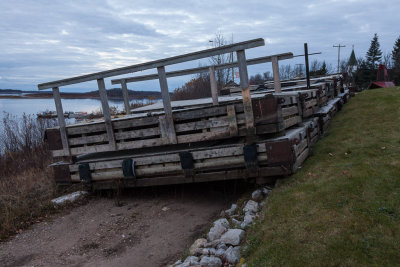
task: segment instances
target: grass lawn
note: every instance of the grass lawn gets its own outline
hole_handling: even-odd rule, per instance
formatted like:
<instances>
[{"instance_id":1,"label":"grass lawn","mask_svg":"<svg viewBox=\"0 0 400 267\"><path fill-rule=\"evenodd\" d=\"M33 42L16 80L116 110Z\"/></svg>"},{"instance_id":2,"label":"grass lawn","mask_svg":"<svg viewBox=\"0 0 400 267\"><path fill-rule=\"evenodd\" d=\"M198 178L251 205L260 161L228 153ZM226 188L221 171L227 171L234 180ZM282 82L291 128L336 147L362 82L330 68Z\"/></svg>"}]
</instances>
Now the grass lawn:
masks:
<instances>
[{"instance_id":1,"label":"grass lawn","mask_svg":"<svg viewBox=\"0 0 400 267\"><path fill-rule=\"evenodd\" d=\"M352 98L334 118L325 137L314 146L312 154L296 174L278 182L264 209L265 215L248 233L248 249L245 255L247 266L302 266L306 265L319 266L387 266L400 265L400 87L365 91Z\"/></svg>"}]
</instances>

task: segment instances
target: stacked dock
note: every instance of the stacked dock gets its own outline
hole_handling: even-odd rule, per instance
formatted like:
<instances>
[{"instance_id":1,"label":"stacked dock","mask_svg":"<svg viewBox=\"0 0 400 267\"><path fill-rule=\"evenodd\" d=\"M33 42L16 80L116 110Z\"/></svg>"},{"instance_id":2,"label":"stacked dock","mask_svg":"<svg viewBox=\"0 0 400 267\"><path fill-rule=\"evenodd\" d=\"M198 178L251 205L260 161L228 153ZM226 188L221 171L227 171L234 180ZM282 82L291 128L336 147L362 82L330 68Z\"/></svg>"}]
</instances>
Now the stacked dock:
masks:
<instances>
[{"instance_id":1,"label":"stacked dock","mask_svg":"<svg viewBox=\"0 0 400 267\"><path fill-rule=\"evenodd\" d=\"M244 42L170 58L108 71L81 76L39 85L39 89L52 88L58 113L59 127L46 130L46 137L55 161L52 165L57 183L85 183L96 188L111 188L118 182L118 186L134 187L241 179L255 179L260 182L269 177L289 175L296 171L307 157L311 148L323 134L335 114L349 98L348 92L340 83L341 75L333 75L316 79L309 87L301 81L292 81L289 85L271 89L271 84L265 84L259 88L248 85L247 65L271 62L277 65L278 61L292 58L292 54L288 53L247 60L245 56L245 49L264 45L264 39L256 39ZM104 113L104 120L70 125L65 125L59 93L59 86L94 80L98 82ZM169 98L167 78L206 71L210 71L212 94L212 98L171 102ZM127 83L159 78L164 102L130 110L127 95ZM157 68L157 74L112 80L112 84L121 84L124 93L126 116L112 119L109 113L104 78L152 68ZM238 62L172 72L165 72L164 66L230 52L237 52ZM238 67L241 79L240 88L234 88L222 97L216 90L215 69Z\"/></svg>"}]
</instances>

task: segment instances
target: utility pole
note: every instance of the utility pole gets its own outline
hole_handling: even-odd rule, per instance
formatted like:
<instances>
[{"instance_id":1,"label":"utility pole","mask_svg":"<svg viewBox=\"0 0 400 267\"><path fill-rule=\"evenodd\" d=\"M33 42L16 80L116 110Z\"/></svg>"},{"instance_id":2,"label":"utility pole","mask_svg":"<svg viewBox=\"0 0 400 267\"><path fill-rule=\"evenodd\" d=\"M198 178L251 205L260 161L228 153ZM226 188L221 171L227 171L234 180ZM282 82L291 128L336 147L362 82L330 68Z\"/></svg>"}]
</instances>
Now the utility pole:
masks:
<instances>
[{"instance_id":1,"label":"utility pole","mask_svg":"<svg viewBox=\"0 0 400 267\"><path fill-rule=\"evenodd\" d=\"M232 65L232 82L234 83L234 68ZM234 59L234 55L232 51L231 53L231 62L233 65ZM233 43L233 34L232 32L231 43L232 45Z\"/></svg>"},{"instance_id":2,"label":"utility pole","mask_svg":"<svg viewBox=\"0 0 400 267\"><path fill-rule=\"evenodd\" d=\"M337 45L333 45L334 49L336 46L338 49L338 60L337 69L337 73L341 72L340 71L340 48L345 47L347 46L343 45L340 44L340 43Z\"/></svg>"},{"instance_id":3,"label":"utility pole","mask_svg":"<svg viewBox=\"0 0 400 267\"><path fill-rule=\"evenodd\" d=\"M309 67L308 48L308 44L306 43L304 43L304 48L305 62L306 74L307 86L308 90L310 87L310 82Z\"/></svg>"}]
</instances>

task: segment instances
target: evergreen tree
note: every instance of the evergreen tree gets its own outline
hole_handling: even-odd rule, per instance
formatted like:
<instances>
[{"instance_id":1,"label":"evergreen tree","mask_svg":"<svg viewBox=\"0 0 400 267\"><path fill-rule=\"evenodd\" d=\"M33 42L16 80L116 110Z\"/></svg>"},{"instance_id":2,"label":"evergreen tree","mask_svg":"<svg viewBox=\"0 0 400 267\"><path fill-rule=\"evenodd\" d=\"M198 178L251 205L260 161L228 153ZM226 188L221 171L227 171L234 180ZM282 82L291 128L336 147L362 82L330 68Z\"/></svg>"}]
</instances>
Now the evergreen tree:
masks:
<instances>
[{"instance_id":1,"label":"evergreen tree","mask_svg":"<svg viewBox=\"0 0 400 267\"><path fill-rule=\"evenodd\" d=\"M371 40L371 44L369 49L366 55L366 59L368 66L372 69L370 70L374 70L378 68L378 64L381 60L382 56L382 52L381 52L377 34L375 32L373 39Z\"/></svg>"},{"instance_id":2,"label":"evergreen tree","mask_svg":"<svg viewBox=\"0 0 400 267\"><path fill-rule=\"evenodd\" d=\"M394 45L392 53L393 67L393 78L396 85L399 85L400 83L400 36L399 36Z\"/></svg>"},{"instance_id":3,"label":"evergreen tree","mask_svg":"<svg viewBox=\"0 0 400 267\"><path fill-rule=\"evenodd\" d=\"M319 74L322 75L326 75L328 73L327 68L325 61L323 61L321 68L319 71Z\"/></svg>"},{"instance_id":4,"label":"evergreen tree","mask_svg":"<svg viewBox=\"0 0 400 267\"><path fill-rule=\"evenodd\" d=\"M354 50L354 45L350 56L350 57L348 61L348 65L351 66L355 66L357 65L357 61Z\"/></svg>"}]
</instances>

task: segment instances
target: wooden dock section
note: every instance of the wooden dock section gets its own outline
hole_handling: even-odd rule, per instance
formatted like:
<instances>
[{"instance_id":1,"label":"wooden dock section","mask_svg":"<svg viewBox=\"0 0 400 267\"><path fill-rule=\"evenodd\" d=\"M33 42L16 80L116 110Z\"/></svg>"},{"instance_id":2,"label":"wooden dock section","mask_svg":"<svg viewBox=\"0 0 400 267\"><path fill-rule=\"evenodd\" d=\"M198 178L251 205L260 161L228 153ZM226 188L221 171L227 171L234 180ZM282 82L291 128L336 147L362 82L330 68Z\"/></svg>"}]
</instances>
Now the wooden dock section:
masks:
<instances>
[{"instance_id":1,"label":"wooden dock section","mask_svg":"<svg viewBox=\"0 0 400 267\"><path fill-rule=\"evenodd\" d=\"M270 62L274 65L279 61L291 58L294 54L288 53L246 60L244 50L265 44L261 38L240 43L108 71L71 78L39 85L39 89L52 88L58 114L63 114L59 90L61 86L97 79L105 119L87 123L65 125L64 116L58 116L60 126L46 130L46 137L56 163L51 164L55 171L55 178L58 183L86 183L95 188L110 188L117 183L126 187L136 187L240 179L254 179L262 181L265 177L290 175L295 172L308 156L311 148L324 133L334 115L347 102L349 94L340 84L341 75L333 75L316 79L309 87L300 80L277 86L278 78L274 79L273 90L269 83L257 87L248 85L247 64L258 64ZM167 78L199 72L212 71L238 65L241 78L241 87L230 89L229 95L219 96L215 85L211 84L212 98L171 102L169 98ZM104 78L152 68L157 68L157 74L112 80L112 84L121 84L123 91L127 91L127 83L153 79L159 79L164 102L130 110L128 96L124 93L126 116L114 119L110 116ZM165 73L164 66L228 52L237 52L238 62Z\"/></svg>"}]
</instances>

